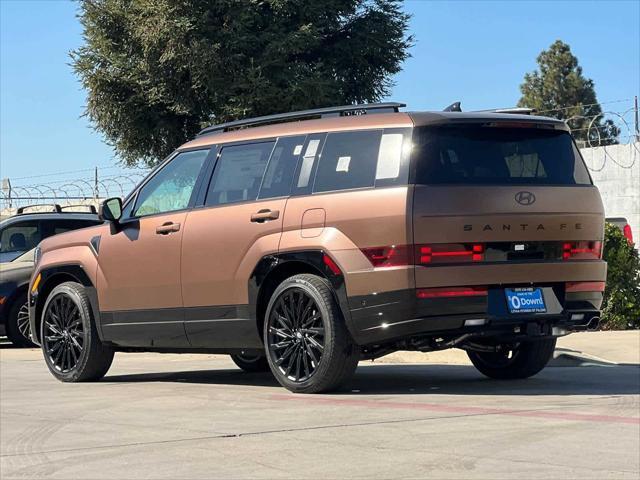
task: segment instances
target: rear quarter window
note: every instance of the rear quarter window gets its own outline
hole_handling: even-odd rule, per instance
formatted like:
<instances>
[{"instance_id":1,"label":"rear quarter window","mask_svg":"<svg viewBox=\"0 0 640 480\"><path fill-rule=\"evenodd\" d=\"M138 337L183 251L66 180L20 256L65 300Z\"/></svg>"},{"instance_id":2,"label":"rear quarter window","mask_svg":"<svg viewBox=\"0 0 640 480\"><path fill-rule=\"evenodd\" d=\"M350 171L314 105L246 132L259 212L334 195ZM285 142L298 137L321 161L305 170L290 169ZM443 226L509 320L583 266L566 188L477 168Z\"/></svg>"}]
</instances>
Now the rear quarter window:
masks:
<instances>
[{"instance_id":1,"label":"rear quarter window","mask_svg":"<svg viewBox=\"0 0 640 480\"><path fill-rule=\"evenodd\" d=\"M329 133L321 153L319 160L313 188L314 193L405 184L407 183L406 141L408 137L407 133L400 130L371 130L365 131Z\"/></svg>"},{"instance_id":2,"label":"rear quarter window","mask_svg":"<svg viewBox=\"0 0 640 480\"><path fill-rule=\"evenodd\" d=\"M520 185L524 184L541 185L588 185L592 183L585 165L569 133L562 131L531 128L514 128L471 126L427 127L419 129L414 150L416 165L416 184L465 184Z\"/></svg>"}]
</instances>

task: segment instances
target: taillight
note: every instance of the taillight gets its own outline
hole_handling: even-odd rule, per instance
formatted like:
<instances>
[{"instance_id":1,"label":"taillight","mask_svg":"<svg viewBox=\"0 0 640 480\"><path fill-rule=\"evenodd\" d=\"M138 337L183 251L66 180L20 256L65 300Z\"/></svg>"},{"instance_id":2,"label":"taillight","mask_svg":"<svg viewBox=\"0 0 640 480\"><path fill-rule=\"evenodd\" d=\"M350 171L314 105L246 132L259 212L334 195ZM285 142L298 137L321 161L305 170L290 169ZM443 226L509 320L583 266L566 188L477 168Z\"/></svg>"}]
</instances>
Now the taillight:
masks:
<instances>
[{"instance_id":1,"label":"taillight","mask_svg":"<svg viewBox=\"0 0 640 480\"><path fill-rule=\"evenodd\" d=\"M429 245L418 245L417 249L419 264L426 265L437 263L453 263L476 262L484 260L484 253L485 249L484 244L433 244Z\"/></svg>"},{"instance_id":2,"label":"taillight","mask_svg":"<svg viewBox=\"0 0 640 480\"><path fill-rule=\"evenodd\" d=\"M605 289L605 282L601 281L590 282L567 282L565 288L565 292L569 293L582 292L603 292Z\"/></svg>"},{"instance_id":3,"label":"taillight","mask_svg":"<svg viewBox=\"0 0 640 480\"><path fill-rule=\"evenodd\" d=\"M629 224L625 224L623 228L623 234L628 241L630 245L633 245L633 234L631 228Z\"/></svg>"},{"instance_id":4,"label":"taillight","mask_svg":"<svg viewBox=\"0 0 640 480\"><path fill-rule=\"evenodd\" d=\"M448 287L426 288L416 289L416 297L422 299L431 298L440 298L463 297L488 296L488 290L486 286L469 286L467 287Z\"/></svg>"},{"instance_id":5,"label":"taillight","mask_svg":"<svg viewBox=\"0 0 640 480\"><path fill-rule=\"evenodd\" d=\"M413 264L412 252L410 247L406 245L394 245L390 246L366 248L360 249L369 260L374 267L381 267L404 266Z\"/></svg>"},{"instance_id":6,"label":"taillight","mask_svg":"<svg viewBox=\"0 0 640 480\"><path fill-rule=\"evenodd\" d=\"M567 242L563 243L563 247L562 260L585 260L600 259L602 256L602 242L598 241L577 241L575 242Z\"/></svg>"}]
</instances>

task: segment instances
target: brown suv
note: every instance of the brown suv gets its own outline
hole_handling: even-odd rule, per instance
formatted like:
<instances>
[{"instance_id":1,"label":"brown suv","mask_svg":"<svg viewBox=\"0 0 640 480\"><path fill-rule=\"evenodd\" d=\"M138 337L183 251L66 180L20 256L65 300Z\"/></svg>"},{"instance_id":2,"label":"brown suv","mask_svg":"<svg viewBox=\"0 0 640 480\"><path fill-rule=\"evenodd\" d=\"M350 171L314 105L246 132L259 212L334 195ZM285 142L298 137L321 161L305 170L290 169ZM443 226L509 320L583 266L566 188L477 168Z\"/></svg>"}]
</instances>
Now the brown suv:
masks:
<instances>
[{"instance_id":1,"label":"brown suv","mask_svg":"<svg viewBox=\"0 0 640 480\"><path fill-rule=\"evenodd\" d=\"M313 110L240 121L207 128L164 161L123 201L109 198L102 206L103 225L61 235L42 241L30 287L30 323L51 372L62 381L97 380L107 373L115 351L201 352L230 354L239 367L249 371L271 370L281 384L296 393L333 390L351 377L360 359L373 359L397 350L429 351L457 347L465 350L478 370L492 378L524 378L539 372L551 358L558 335L597 326L607 266L601 259L604 219L601 198L563 121L514 113L398 112L402 104L389 103Z\"/></svg>"}]
</instances>

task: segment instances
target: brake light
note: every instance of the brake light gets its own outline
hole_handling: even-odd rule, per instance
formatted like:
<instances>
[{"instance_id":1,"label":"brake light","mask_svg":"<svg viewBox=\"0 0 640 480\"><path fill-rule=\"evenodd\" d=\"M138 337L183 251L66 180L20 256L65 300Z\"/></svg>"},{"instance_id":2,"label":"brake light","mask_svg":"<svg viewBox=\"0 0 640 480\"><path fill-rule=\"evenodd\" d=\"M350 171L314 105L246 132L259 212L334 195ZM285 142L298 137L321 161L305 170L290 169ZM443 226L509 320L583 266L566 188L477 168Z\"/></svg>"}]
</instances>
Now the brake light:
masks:
<instances>
[{"instance_id":1,"label":"brake light","mask_svg":"<svg viewBox=\"0 0 640 480\"><path fill-rule=\"evenodd\" d=\"M576 242L567 242L563 243L563 247L562 260L585 260L598 259L602 258L602 242L598 241L578 241Z\"/></svg>"},{"instance_id":2,"label":"brake light","mask_svg":"<svg viewBox=\"0 0 640 480\"><path fill-rule=\"evenodd\" d=\"M433 244L431 245L421 245L417 247L418 253L419 263L424 265L428 264L439 263L475 262L484 260L484 253L485 249L484 244Z\"/></svg>"},{"instance_id":3,"label":"brake light","mask_svg":"<svg viewBox=\"0 0 640 480\"><path fill-rule=\"evenodd\" d=\"M366 248L361 250L374 267L381 267L404 266L413 264L413 260L410 247L406 245L394 245L390 246Z\"/></svg>"},{"instance_id":4,"label":"brake light","mask_svg":"<svg viewBox=\"0 0 640 480\"><path fill-rule=\"evenodd\" d=\"M567 282L565 288L565 292L569 293L582 292L603 292L605 289L605 282L601 281L596 282Z\"/></svg>"},{"instance_id":5,"label":"brake light","mask_svg":"<svg viewBox=\"0 0 640 480\"><path fill-rule=\"evenodd\" d=\"M420 299L433 298L469 297L484 296L488 296L488 290L486 286L471 286L469 287L448 287L428 288L416 289L416 297Z\"/></svg>"},{"instance_id":6,"label":"brake light","mask_svg":"<svg viewBox=\"0 0 640 480\"><path fill-rule=\"evenodd\" d=\"M628 241L630 245L633 245L633 234L631 228L629 224L625 224L623 228L623 234Z\"/></svg>"}]
</instances>

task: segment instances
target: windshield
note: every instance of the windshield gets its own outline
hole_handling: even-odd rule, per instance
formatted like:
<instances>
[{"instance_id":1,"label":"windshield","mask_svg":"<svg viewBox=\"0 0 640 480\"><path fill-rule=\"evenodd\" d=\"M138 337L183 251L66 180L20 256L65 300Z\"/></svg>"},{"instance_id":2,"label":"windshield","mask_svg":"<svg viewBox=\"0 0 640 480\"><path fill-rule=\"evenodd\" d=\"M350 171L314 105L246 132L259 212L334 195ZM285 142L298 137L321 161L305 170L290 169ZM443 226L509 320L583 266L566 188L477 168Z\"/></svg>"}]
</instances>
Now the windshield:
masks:
<instances>
[{"instance_id":1,"label":"windshield","mask_svg":"<svg viewBox=\"0 0 640 480\"><path fill-rule=\"evenodd\" d=\"M591 185L591 180L580 154L568 132L533 128L512 128L469 125L468 126L426 127L419 129L416 144L416 183L427 184L557 185Z\"/></svg>"}]
</instances>

